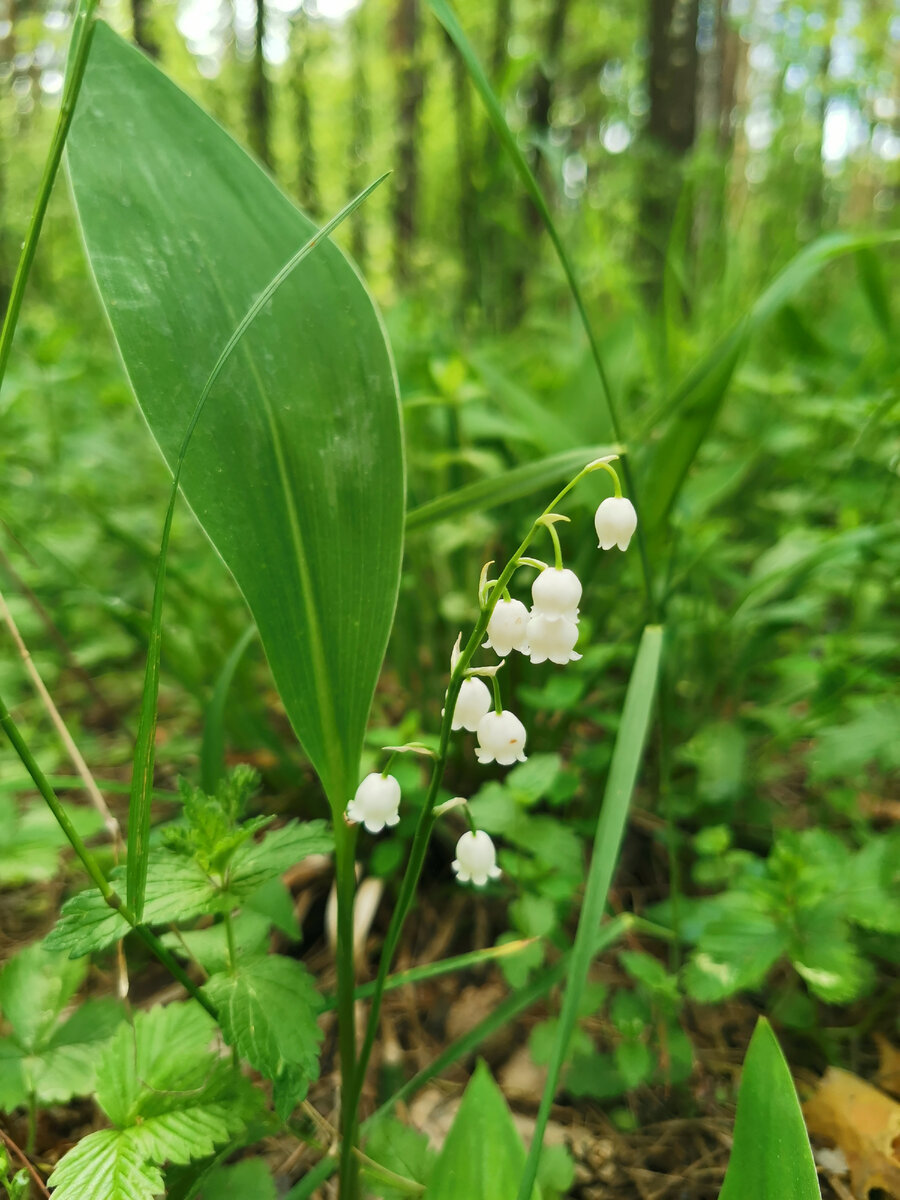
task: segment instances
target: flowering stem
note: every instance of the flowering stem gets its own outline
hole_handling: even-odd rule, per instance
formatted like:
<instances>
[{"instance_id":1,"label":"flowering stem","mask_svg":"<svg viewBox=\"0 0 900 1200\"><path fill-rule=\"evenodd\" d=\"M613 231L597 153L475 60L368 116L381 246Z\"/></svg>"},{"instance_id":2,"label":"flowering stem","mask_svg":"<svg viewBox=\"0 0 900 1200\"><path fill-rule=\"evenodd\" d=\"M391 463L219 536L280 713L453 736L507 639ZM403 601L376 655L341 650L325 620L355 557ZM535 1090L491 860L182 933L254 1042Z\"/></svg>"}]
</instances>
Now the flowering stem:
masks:
<instances>
[{"instance_id":1,"label":"flowering stem","mask_svg":"<svg viewBox=\"0 0 900 1200\"><path fill-rule=\"evenodd\" d=\"M553 543L555 562L555 568L562 571L563 565L563 561L560 540L554 524L548 523L547 528Z\"/></svg>"},{"instance_id":2,"label":"flowering stem","mask_svg":"<svg viewBox=\"0 0 900 1200\"><path fill-rule=\"evenodd\" d=\"M497 715L501 715L503 711L503 706L500 685L498 676L495 673L491 678L494 700L494 710Z\"/></svg>"},{"instance_id":3,"label":"flowering stem","mask_svg":"<svg viewBox=\"0 0 900 1200\"><path fill-rule=\"evenodd\" d=\"M355 984L353 916L356 883L355 864L356 829L347 824L341 813L335 813L335 863L337 902L337 999L340 1068L341 1074L341 1121L340 1192L341 1200L356 1200L359 1190L359 1167L353 1151L358 1139L358 1103L355 1016Z\"/></svg>"},{"instance_id":4,"label":"flowering stem","mask_svg":"<svg viewBox=\"0 0 900 1200\"><path fill-rule=\"evenodd\" d=\"M482 642L495 606L508 586L531 542L544 523L544 518L555 511L558 503L588 474L600 468L612 471L602 458L587 465L560 491L530 527L525 537L485 597L477 622L451 673L440 733L439 746L423 808L420 814L403 880L382 949L364 1039L357 1062L353 1092L347 1090L344 1076L343 1104L356 1116L365 1075L375 1038L385 985L408 913L412 905L432 832L437 819L434 809L447 761L453 715L460 688L472 658ZM342 1162L351 1158L350 1150L342 1149Z\"/></svg>"}]
</instances>

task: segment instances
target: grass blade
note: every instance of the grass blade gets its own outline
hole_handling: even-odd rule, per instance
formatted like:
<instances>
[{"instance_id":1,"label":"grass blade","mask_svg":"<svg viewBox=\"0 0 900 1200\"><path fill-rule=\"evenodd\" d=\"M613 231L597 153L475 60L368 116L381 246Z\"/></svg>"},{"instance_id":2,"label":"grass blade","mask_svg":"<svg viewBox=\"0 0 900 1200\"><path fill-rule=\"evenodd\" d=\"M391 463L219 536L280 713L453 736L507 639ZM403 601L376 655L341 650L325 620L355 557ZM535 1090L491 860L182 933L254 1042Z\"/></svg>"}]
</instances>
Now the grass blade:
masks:
<instances>
[{"instance_id":1,"label":"grass blade","mask_svg":"<svg viewBox=\"0 0 900 1200\"><path fill-rule=\"evenodd\" d=\"M567 977L561 1014L547 1079L537 1117L534 1136L519 1189L518 1200L528 1200L534 1188L545 1129L591 961L597 952L597 936L625 829L631 796L635 784L652 713L663 644L663 629L659 626L647 626L642 636L627 692L596 831L590 869Z\"/></svg>"},{"instance_id":2,"label":"grass blade","mask_svg":"<svg viewBox=\"0 0 900 1200\"><path fill-rule=\"evenodd\" d=\"M255 623L251 622L232 649L222 668L205 716L201 748L201 786L207 793L212 793L225 772L225 712L227 699L236 670L244 654L257 632Z\"/></svg>"},{"instance_id":3,"label":"grass blade","mask_svg":"<svg viewBox=\"0 0 900 1200\"><path fill-rule=\"evenodd\" d=\"M135 750L129 805L126 881L128 903L138 923L142 920L149 854L152 788L162 632L162 610L171 526L183 466L192 437L211 391L222 370L244 335L272 297L300 263L350 215L387 176L385 174L368 186L304 244L273 277L249 308L228 339L204 385L182 440L173 475L173 481L164 523L156 571L147 658Z\"/></svg>"},{"instance_id":4,"label":"grass blade","mask_svg":"<svg viewBox=\"0 0 900 1200\"><path fill-rule=\"evenodd\" d=\"M550 484L570 478L585 463L604 456L623 453L621 447L588 446L560 453L510 469L498 476L482 479L440 496L409 511L407 515L406 528L408 533L445 520L454 519L472 511L484 511L528 496Z\"/></svg>"},{"instance_id":5,"label":"grass blade","mask_svg":"<svg viewBox=\"0 0 900 1200\"><path fill-rule=\"evenodd\" d=\"M653 486L641 511L641 517L650 531L658 530L673 506L696 455L713 426L736 368L752 337L826 266L839 257L900 240L900 233L887 232L865 235L829 234L804 247L761 293L749 311L692 370L647 424L647 433L653 430L659 420L668 419L670 423L663 436L656 441L645 463L642 459L642 478L653 479Z\"/></svg>"},{"instance_id":6,"label":"grass blade","mask_svg":"<svg viewBox=\"0 0 900 1200\"><path fill-rule=\"evenodd\" d=\"M719 1200L816 1200L820 1195L816 1169L803 1116L788 1066L774 1033L765 1018L760 1018L748 1049L743 1068L735 1123L733 1148Z\"/></svg>"}]
</instances>

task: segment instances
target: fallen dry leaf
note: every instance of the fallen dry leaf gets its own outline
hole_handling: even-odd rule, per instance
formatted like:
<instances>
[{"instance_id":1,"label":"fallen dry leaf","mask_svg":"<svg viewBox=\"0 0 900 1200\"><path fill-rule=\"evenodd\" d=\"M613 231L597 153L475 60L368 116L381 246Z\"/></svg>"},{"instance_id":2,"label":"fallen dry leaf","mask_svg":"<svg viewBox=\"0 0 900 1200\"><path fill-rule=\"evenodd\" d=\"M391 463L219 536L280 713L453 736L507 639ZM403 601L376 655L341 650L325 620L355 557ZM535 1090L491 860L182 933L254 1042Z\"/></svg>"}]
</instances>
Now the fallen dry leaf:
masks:
<instances>
[{"instance_id":1,"label":"fallen dry leaf","mask_svg":"<svg viewBox=\"0 0 900 1200\"><path fill-rule=\"evenodd\" d=\"M887 1196L900 1200L900 1105L890 1097L851 1073L831 1067L821 1081L818 1090L803 1107L810 1134L828 1139L842 1151L850 1168L852 1189L859 1200L867 1200L873 1190L881 1189Z\"/></svg>"},{"instance_id":2,"label":"fallen dry leaf","mask_svg":"<svg viewBox=\"0 0 900 1200\"><path fill-rule=\"evenodd\" d=\"M900 1051L895 1047L882 1035L876 1034L875 1039L879 1056L879 1069L876 1076L878 1084L886 1091L896 1097L900 1097Z\"/></svg>"}]
</instances>

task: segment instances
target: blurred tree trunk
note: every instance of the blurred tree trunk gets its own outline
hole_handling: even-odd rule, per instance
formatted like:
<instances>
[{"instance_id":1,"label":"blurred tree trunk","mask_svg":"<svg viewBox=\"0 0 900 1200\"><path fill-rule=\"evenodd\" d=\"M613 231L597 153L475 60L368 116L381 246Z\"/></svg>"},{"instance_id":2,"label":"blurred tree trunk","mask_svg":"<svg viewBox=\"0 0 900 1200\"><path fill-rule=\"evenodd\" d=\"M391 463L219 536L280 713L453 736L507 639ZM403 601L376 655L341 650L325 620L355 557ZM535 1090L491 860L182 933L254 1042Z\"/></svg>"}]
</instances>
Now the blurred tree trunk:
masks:
<instances>
[{"instance_id":1,"label":"blurred tree trunk","mask_svg":"<svg viewBox=\"0 0 900 1200\"><path fill-rule=\"evenodd\" d=\"M419 119L424 83L419 54L420 17L419 0L398 0L393 26L394 46L398 67L396 178L394 197L394 269L398 281L405 282L411 278L413 247L417 230L419 185L418 140Z\"/></svg>"},{"instance_id":2,"label":"blurred tree trunk","mask_svg":"<svg viewBox=\"0 0 900 1200\"><path fill-rule=\"evenodd\" d=\"M256 18L247 112L248 136L251 149L260 161L271 170L272 162L270 137L271 107L269 84L265 71L264 46L266 17L264 0L256 0Z\"/></svg>"},{"instance_id":3,"label":"blurred tree trunk","mask_svg":"<svg viewBox=\"0 0 900 1200\"><path fill-rule=\"evenodd\" d=\"M133 26L133 37L135 44L150 57L156 59L160 57L160 47L151 30L150 13L150 0L131 0L131 10Z\"/></svg>"},{"instance_id":4,"label":"blurred tree trunk","mask_svg":"<svg viewBox=\"0 0 900 1200\"><path fill-rule=\"evenodd\" d=\"M444 43L451 62L456 143L458 233L460 245L460 258L463 268L459 297L459 316L463 318L469 306L479 295L478 221L473 178L473 140L471 94L468 76L464 61L449 36L444 34Z\"/></svg>"},{"instance_id":5,"label":"blurred tree trunk","mask_svg":"<svg viewBox=\"0 0 900 1200\"><path fill-rule=\"evenodd\" d=\"M350 159L348 174L349 199L358 194L365 185L364 172L371 158L371 97L366 62L366 30L364 14L367 8L363 3L351 19L352 95ZM362 204L351 217L351 253L361 269L365 268L368 252L367 204Z\"/></svg>"},{"instance_id":6,"label":"blurred tree trunk","mask_svg":"<svg viewBox=\"0 0 900 1200\"><path fill-rule=\"evenodd\" d=\"M508 46L512 25L512 0L497 0L494 15L494 20L490 66L491 78L495 88L505 68L508 57Z\"/></svg>"},{"instance_id":7,"label":"blurred tree trunk","mask_svg":"<svg viewBox=\"0 0 900 1200\"><path fill-rule=\"evenodd\" d=\"M298 164L297 193L301 208L312 218L319 218L322 210L317 178L317 162L312 132L312 107L307 78L307 64L309 60L310 39L309 20L305 10L301 9L295 27L295 41L293 61L292 86L295 103L296 129L299 157Z\"/></svg>"},{"instance_id":8,"label":"blurred tree trunk","mask_svg":"<svg viewBox=\"0 0 900 1200\"><path fill-rule=\"evenodd\" d=\"M661 291L667 245L681 190L681 162L695 144L698 71L697 33L699 0L648 0L648 38L649 52L647 74L649 112L644 134L644 159L639 202L641 253L647 268L646 291L652 303L658 299Z\"/></svg>"},{"instance_id":9,"label":"blurred tree trunk","mask_svg":"<svg viewBox=\"0 0 900 1200\"><path fill-rule=\"evenodd\" d=\"M532 93L527 115L527 125L532 135L531 164L539 183L544 188L548 181L545 156L541 151L541 146L548 140L551 124L550 117L554 84L560 69L560 59L563 46L570 0L555 0L546 24L542 49L534 80ZM533 229L541 228L541 220L533 205L528 203L528 221Z\"/></svg>"}]
</instances>

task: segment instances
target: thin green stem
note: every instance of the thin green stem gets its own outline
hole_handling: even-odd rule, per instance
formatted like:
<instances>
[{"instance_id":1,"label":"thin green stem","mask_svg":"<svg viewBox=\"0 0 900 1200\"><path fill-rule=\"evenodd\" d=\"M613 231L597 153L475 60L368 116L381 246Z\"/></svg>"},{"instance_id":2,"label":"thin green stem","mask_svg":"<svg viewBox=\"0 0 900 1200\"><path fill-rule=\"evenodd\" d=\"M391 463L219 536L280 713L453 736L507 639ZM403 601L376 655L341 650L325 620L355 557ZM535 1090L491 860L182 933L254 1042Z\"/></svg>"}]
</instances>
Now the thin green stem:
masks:
<instances>
[{"instance_id":1,"label":"thin green stem","mask_svg":"<svg viewBox=\"0 0 900 1200\"><path fill-rule=\"evenodd\" d=\"M563 570L563 560L560 540L554 523L548 523L547 528L553 543L554 553L554 565L557 570Z\"/></svg>"},{"instance_id":2,"label":"thin green stem","mask_svg":"<svg viewBox=\"0 0 900 1200\"><path fill-rule=\"evenodd\" d=\"M503 710L502 694L498 674L493 674L491 678L494 702L494 710L497 715L502 714Z\"/></svg>"},{"instance_id":3,"label":"thin green stem","mask_svg":"<svg viewBox=\"0 0 900 1200\"><path fill-rule=\"evenodd\" d=\"M35 1091L31 1090L28 1097L27 1129L26 1138L25 1153L29 1159L34 1157L36 1148L37 1118L37 1099Z\"/></svg>"},{"instance_id":4,"label":"thin green stem","mask_svg":"<svg viewBox=\"0 0 900 1200\"><path fill-rule=\"evenodd\" d=\"M224 916L224 923L226 938L228 962L228 971L233 977L237 972L237 957L233 918L230 912L226 912Z\"/></svg>"},{"instance_id":5,"label":"thin green stem","mask_svg":"<svg viewBox=\"0 0 900 1200\"><path fill-rule=\"evenodd\" d=\"M335 863L337 898L337 998L340 1068L341 1072L341 1113L340 1200L355 1200L359 1192L359 1164L353 1153L358 1137L358 1112L356 1038L355 1022L354 905L356 883L355 866L355 831L338 815L335 824Z\"/></svg>"},{"instance_id":6,"label":"thin green stem","mask_svg":"<svg viewBox=\"0 0 900 1200\"><path fill-rule=\"evenodd\" d=\"M70 51L70 62L57 121L11 290L9 301L0 335L0 386L4 378L27 284L45 216L83 79L94 28L93 17L99 0L81 0L74 20Z\"/></svg>"}]
</instances>

